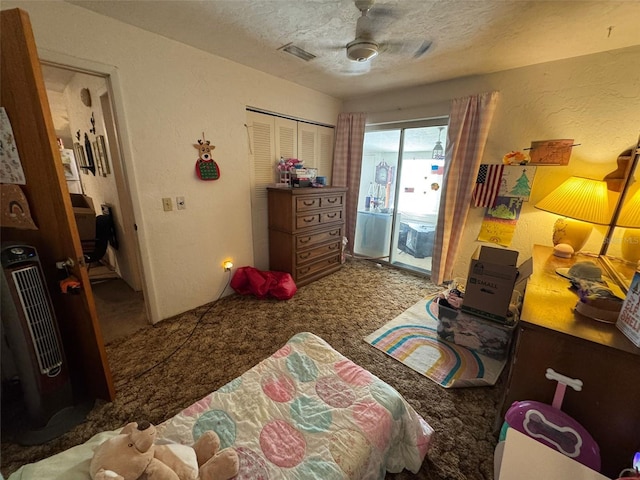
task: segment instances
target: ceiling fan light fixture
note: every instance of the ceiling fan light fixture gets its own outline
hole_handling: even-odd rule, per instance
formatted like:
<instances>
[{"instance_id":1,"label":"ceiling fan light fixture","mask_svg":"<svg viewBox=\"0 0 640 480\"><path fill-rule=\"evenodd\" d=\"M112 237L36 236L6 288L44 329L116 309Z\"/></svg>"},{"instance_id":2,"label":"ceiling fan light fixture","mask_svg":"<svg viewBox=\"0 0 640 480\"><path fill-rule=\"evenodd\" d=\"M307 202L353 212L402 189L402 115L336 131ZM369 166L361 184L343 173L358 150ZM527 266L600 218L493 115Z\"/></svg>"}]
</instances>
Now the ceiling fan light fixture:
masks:
<instances>
[{"instance_id":1,"label":"ceiling fan light fixture","mask_svg":"<svg viewBox=\"0 0 640 480\"><path fill-rule=\"evenodd\" d=\"M357 39L347 45L347 56L350 60L360 62L365 62L370 60L379 54L379 48L378 44L372 41Z\"/></svg>"}]
</instances>

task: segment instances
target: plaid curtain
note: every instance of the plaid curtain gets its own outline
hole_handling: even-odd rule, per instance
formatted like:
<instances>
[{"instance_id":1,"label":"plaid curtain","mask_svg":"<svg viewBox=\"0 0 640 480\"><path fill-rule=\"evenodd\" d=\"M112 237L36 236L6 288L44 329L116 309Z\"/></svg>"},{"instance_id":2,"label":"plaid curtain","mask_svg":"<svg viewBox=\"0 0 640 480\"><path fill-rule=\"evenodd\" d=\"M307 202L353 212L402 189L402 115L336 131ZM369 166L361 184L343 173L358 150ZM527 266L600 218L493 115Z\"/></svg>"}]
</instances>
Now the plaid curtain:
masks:
<instances>
[{"instance_id":1,"label":"plaid curtain","mask_svg":"<svg viewBox=\"0 0 640 480\"><path fill-rule=\"evenodd\" d=\"M452 279L453 265L459 249L461 237L471 203L472 195L485 146L489 129L497 103L498 92L491 92L453 100L451 106L451 114L449 120L444 178L435 239L431 278L434 283L441 284Z\"/></svg>"},{"instance_id":2,"label":"plaid curtain","mask_svg":"<svg viewBox=\"0 0 640 480\"><path fill-rule=\"evenodd\" d=\"M343 186L348 187L345 209L345 235L348 241L347 250L353 255L358 198L360 181L366 113L341 113L338 118L336 129L332 176L332 185L337 186Z\"/></svg>"}]
</instances>

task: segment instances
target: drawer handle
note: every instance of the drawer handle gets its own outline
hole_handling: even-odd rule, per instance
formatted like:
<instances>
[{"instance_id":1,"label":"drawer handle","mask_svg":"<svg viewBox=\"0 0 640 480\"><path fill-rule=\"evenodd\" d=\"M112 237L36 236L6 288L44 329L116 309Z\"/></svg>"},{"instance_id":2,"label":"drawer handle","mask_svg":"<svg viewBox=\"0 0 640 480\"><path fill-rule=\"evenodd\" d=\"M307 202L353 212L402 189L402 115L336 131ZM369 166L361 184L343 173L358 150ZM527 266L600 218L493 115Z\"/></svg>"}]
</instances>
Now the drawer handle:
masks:
<instances>
[{"instance_id":1,"label":"drawer handle","mask_svg":"<svg viewBox=\"0 0 640 480\"><path fill-rule=\"evenodd\" d=\"M338 249L338 245L336 244L331 245L329 246L329 250L334 250Z\"/></svg>"},{"instance_id":2,"label":"drawer handle","mask_svg":"<svg viewBox=\"0 0 640 480\"><path fill-rule=\"evenodd\" d=\"M337 213L330 213L332 214L327 214L327 217L330 218L335 218L337 215Z\"/></svg>"},{"instance_id":3,"label":"drawer handle","mask_svg":"<svg viewBox=\"0 0 640 480\"><path fill-rule=\"evenodd\" d=\"M338 230L329 232L329 233L330 236L334 236L339 235L340 231Z\"/></svg>"},{"instance_id":4,"label":"drawer handle","mask_svg":"<svg viewBox=\"0 0 640 480\"><path fill-rule=\"evenodd\" d=\"M306 206L313 206L315 203L315 201L313 200L309 201L303 201L303 204Z\"/></svg>"},{"instance_id":5,"label":"drawer handle","mask_svg":"<svg viewBox=\"0 0 640 480\"><path fill-rule=\"evenodd\" d=\"M299 255L300 259L305 259L309 258L311 254L308 252L306 253L304 253Z\"/></svg>"},{"instance_id":6,"label":"drawer handle","mask_svg":"<svg viewBox=\"0 0 640 480\"><path fill-rule=\"evenodd\" d=\"M336 198L331 198L327 199L328 203L335 203L339 200Z\"/></svg>"},{"instance_id":7,"label":"drawer handle","mask_svg":"<svg viewBox=\"0 0 640 480\"><path fill-rule=\"evenodd\" d=\"M304 269L300 269L299 272L301 274L305 274L309 272L310 271L310 267L308 267Z\"/></svg>"},{"instance_id":8,"label":"drawer handle","mask_svg":"<svg viewBox=\"0 0 640 480\"><path fill-rule=\"evenodd\" d=\"M305 223L309 223L314 221L315 219L315 217L307 217L303 218L303 220Z\"/></svg>"},{"instance_id":9,"label":"drawer handle","mask_svg":"<svg viewBox=\"0 0 640 480\"><path fill-rule=\"evenodd\" d=\"M305 244L309 242L310 240L311 242L311 237L306 237L306 239L304 239L300 238L299 241L301 244Z\"/></svg>"}]
</instances>

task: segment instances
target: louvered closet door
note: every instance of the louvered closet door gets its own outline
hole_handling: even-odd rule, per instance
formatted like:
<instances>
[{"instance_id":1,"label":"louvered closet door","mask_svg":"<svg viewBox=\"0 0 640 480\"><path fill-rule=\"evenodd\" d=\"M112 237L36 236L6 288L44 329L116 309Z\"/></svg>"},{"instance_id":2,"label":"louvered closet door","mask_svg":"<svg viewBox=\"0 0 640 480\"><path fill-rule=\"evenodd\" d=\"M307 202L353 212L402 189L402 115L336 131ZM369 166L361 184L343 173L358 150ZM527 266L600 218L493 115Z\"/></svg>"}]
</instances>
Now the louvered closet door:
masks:
<instances>
[{"instance_id":1,"label":"louvered closet door","mask_svg":"<svg viewBox=\"0 0 640 480\"><path fill-rule=\"evenodd\" d=\"M327 179L327 184L331 186L331 179L333 158L334 136L334 129L332 128L298 122L298 146L299 158L304 161L306 167L317 168L319 176L325 176Z\"/></svg>"},{"instance_id":2,"label":"louvered closet door","mask_svg":"<svg viewBox=\"0 0 640 480\"><path fill-rule=\"evenodd\" d=\"M317 151L318 137L317 126L300 122L298 122L298 151L299 159L304 161L305 168L318 168L317 157Z\"/></svg>"},{"instance_id":3,"label":"louvered closet door","mask_svg":"<svg viewBox=\"0 0 640 480\"><path fill-rule=\"evenodd\" d=\"M298 153L297 136L297 122L293 120L275 117L275 122L276 134L275 138L276 146L276 159L283 157L285 160L289 158L297 158Z\"/></svg>"},{"instance_id":4,"label":"louvered closet door","mask_svg":"<svg viewBox=\"0 0 640 480\"><path fill-rule=\"evenodd\" d=\"M290 120L254 112L247 112L250 137L251 141L251 193L254 264L255 268L269 270L268 215L267 186L277 181L276 166L277 162L281 156L285 158L296 158L297 122Z\"/></svg>"},{"instance_id":5,"label":"louvered closet door","mask_svg":"<svg viewBox=\"0 0 640 480\"><path fill-rule=\"evenodd\" d=\"M319 126L317 127L318 135L317 163L318 175L326 177L327 185L332 185L331 179L332 179L333 154L334 146L334 129L332 128Z\"/></svg>"}]
</instances>

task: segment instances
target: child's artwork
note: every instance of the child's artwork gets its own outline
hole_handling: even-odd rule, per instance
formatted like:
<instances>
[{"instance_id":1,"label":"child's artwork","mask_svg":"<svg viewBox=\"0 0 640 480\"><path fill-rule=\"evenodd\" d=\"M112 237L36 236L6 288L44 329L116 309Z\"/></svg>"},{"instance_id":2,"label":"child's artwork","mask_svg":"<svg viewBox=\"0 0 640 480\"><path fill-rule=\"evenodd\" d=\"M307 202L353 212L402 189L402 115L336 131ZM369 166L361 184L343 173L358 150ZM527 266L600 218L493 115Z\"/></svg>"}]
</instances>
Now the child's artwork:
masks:
<instances>
[{"instance_id":1,"label":"child's artwork","mask_svg":"<svg viewBox=\"0 0 640 480\"><path fill-rule=\"evenodd\" d=\"M557 140L535 141L531 141L530 154L530 164L545 165L568 165L571 154L572 148L575 144L573 139L555 139Z\"/></svg>"},{"instance_id":2,"label":"child's artwork","mask_svg":"<svg viewBox=\"0 0 640 480\"><path fill-rule=\"evenodd\" d=\"M25 185L26 181L18 153L12 128L4 107L0 107L0 182L5 183Z\"/></svg>"},{"instance_id":3,"label":"child's artwork","mask_svg":"<svg viewBox=\"0 0 640 480\"><path fill-rule=\"evenodd\" d=\"M507 247L511 244L519 216L522 207L523 199L518 197L500 197L496 197L495 206L491 208L487 208L480 232L478 236L478 241L493 243Z\"/></svg>"},{"instance_id":4,"label":"child's artwork","mask_svg":"<svg viewBox=\"0 0 640 480\"><path fill-rule=\"evenodd\" d=\"M0 221L3 227L8 227L26 230L38 230L32 218L28 202L26 197L18 185L10 184L0 184L0 204L1 206Z\"/></svg>"},{"instance_id":5,"label":"child's artwork","mask_svg":"<svg viewBox=\"0 0 640 480\"><path fill-rule=\"evenodd\" d=\"M505 166L502 175L500 188L497 196L508 197L516 197L520 198L524 201L528 201L531 191L533 181L537 167L515 165L513 166Z\"/></svg>"}]
</instances>

